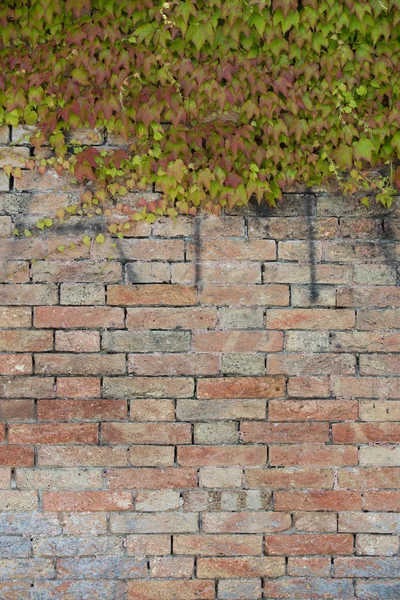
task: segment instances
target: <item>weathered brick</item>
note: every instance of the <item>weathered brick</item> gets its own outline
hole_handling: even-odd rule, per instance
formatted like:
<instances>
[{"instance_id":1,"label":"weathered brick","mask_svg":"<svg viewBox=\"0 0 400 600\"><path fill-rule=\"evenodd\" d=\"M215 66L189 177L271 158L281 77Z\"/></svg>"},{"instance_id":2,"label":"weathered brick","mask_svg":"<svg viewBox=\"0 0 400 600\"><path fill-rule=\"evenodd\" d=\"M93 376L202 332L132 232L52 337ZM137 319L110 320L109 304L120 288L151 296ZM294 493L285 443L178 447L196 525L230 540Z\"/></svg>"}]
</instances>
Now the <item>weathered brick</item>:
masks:
<instances>
[{"instance_id":1,"label":"weathered brick","mask_svg":"<svg viewBox=\"0 0 400 600\"><path fill-rule=\"evenodd\" d=\"M207 399L242 398L262 398L281 397L284 393L285 382L283 377L234 377L230 378L199 379L197 393L199 398Z\"/></svg>"},{"instance_id":2,"label":"weathered brick","mask_svg":"<svg viewBox=\"0 0 400 600\"><path fill-rule=\"evenodd\" d=\"M398 599L400 592L400 584L398 580L373 580L357 581L356 588L357 597L364 598L371 600L384 598L394 600Z\"/></svg>"},{"instance_id":3,"label":"weathered brick","mask_svg":"<svg viewBox=\"0 0 400 600\"><path fill-rule=\"evenodd\" d=\"M90 328L113 328L124 327L124 314L121 308L104 307L41 307L35 309L34 318L35 327L67 329L72 328L76 329L79 328L85 329Z\"/></svg>"},{"instance_id":4,"label":"weathered brick","mask_svg":"<svg viewBox=\"0 0 400 600\"><path fill-rule=\"evenodd\" d=\"M328 442L329 438L329 428L328 424L322 423L271 423L249 422L242 422L240 426L240 438L243 443L269 443L273 444L292 443L319 443Z\"/></svg>"},{"instance_id":5,"label":"weathered brick","mask_svg":"<svg viewBox=\"0 0 400 600\"><path fill-rule=\"evenodd\" d=\"M259 469L255 468L245 469L245 486L249 488L293 489L300 488L331 488L333 480L332 472L328 469L308 469L276 468L272 469L268 468Z\"/></svg>"},{"instance_id":6,"label":"weathered brick","mask_svg":"<svg viewBox=\"0 0 400 600\"><path fill-rule=\"evenodd\" d=\"M258 579L248 579L240 581L236 580L230 580L222 580L218 582L218 597L222 600L242 600L246 599L251 600L255 600L262 597L261 581Z\"/></svg>"},{"instance_id":7,"label":"weathered brick","mask_svg":"<svg viewBox=\"0 0 400 600\"><path fill-rule=\"evenodd\" d=\"M264 329L264 309L260 308L222 308L219 312L219 324L222 329Z\"/></svg>"},{"instance_id":8,"label":"weathered brick","mask_svg":"<svg viewBox=\"0 0 400 600\"><path fill-rule=\"evenodd\" d=\"M32 511L28 512L5 512L0 515L0 535L25 536L58 536L62 531L59 515L55 513L50 513L44 514L41 512Z\"/></svg>"},{"instance_id":9,"label":"weathered brick","mask_svg":"<svg viewBox=\"0 0 400 600\"><path fill-rule=\"evenodd\" d=\"M390 286L396 284L396 272L394 267L389 265L363 264L359 265L354 265L354 275L353 279L354 283L364 285L383 285Z\"/></svg>"},{"instance_id":10,"label":"weathered brick","mask_svg":"<svg viewBox=\"0 0 400 600\"><path fill-rule=\"evenodd\" d=\"M270 399L268 407L269 421L329 421L356 420L358 417L358 402L353 400L278 400Z\"/></svg>"},{"instance_id":11,"label":"weathered brick","mask_svg":"<svg viewBox=\"0 0 400 600\"><path fill-rule=\"evenodd\" d=\"M293 309L273 309L267 310L267 329L313 329L317 330L334 329L352 329L355 324L355 313L353 310L325 309Z\"/></svg>"},{"instance_id":12,"label":"weathered brick","mask_svg":"<svg viewBox=\"0 0 400 600\"><path fill-rule=\"evenodd\" d=\"M311 466L315 467L324 466L329 466L356 465L358 461L358 451L356 447L348 446L326 446L315 444L302 444L304 445L272 446L270 449L270 464L274 466Z\"/></svg>"},{"instance_id":13,"label":"weathered brick","mask_svg":"<svg viewBox=\"0 0 400 600\"><path fill-rule=\"evenodd\" d=\"M193 576L194 568L194 559L189 557L171 557L162 557L152 558L150 561L150 576L156 578L190 578Z\"/></svg>"},{"instance_id":14,"label":"weathered brick","mask_svg":"<svg viewBox=\"0 0 400 600\"><path fill-rule=\"evenodd\" d=\"M400 398L400 379L387 377L332 377L332 386L335 396L351 398L377 398L381 399L390 398Z\"/></svg>"},{"instance_id":15,"label":"weathered brick","mask_svg":"<svg viewBox=\"0 0 400 600\"><path fill-rule=\"evenodd\" d=\"M57 303L57 290L55 286L43 284L0 284L0 300L2 305L25 305L29 306L44 305L53 305Z\"/></svg>"},{"instance_id":16,"label":"weathered brick","mask_svg":"<svg viewBox=\"0 0 400 600\"><path fill-rule=\"evenodd\" d=\"M0 446L0 466L21 467L26 467L33 466L34 462L34 449L24 446Z\"/></svg>"},{"instance_id":17,"label":"weathered brick","mask_svg":"<svg viewBox=\"0 0 400 600\"><path fill-rule=\"evenodd\" d=\"M131 285L133 286L110 285L108 288L108 304L120 306L133 306L137 305L150 306L185 306L197 304L196 293L196 288L179 285L158 284L148 285Z\"/></svg>"},{"instance_id":18,"label":"weathered brick","mask_svg":"<svg viewBox=\"0 0 400 600\"><path fill-rule=\"evenodd\" d=\"M66 305L101 305L105 303L105 286L97 283L62 283L60 287L60 303Z\"/></svg>"},{"instance_id":19,"label":"weathered brick","mask_svg":"<svg viewBox=\"0 0 400 600\"><path fill-rule=\"evenodd\" d=\"M201 278L202 283L213 284L256 284L262 282L262 272L260 263L242 262L236 261L219 263L202 261L198 266L194 263L179 263L171 264L171 283L194 284L197 278Z\"/></svg>"},{"instance_id":20,"label":"weathered brick","mask_svg":"<svg viewBox=\"0 0 400 600\"><path fill-rule=\"evenodd\" d=\"M170 397L181 398L193 396L194 388L194 383L192 378L173 377L159 377L155 378L145 377L125 377L113 378L105 377L103 385L103 395L107 398L130 398L133 396L141 397L166 398Z\"/></svg>"},{"instance_id":21,"label":"weathered brick","mask_svg":"<svg viewBox=\"0 0 400 600\"><path fill-rule=\"evenodd\" d=\"M314 236L318 239L325 239L334 237L337 232L337 219L333 218L319 219L313 218L311 223L304 217L296 217L278 217L258 218L250 217L248 220L248 233L250 238L262 238L289 239L309 239L311 227Z\"/></svg>"},{"instance_id":22,"label":"weathered brick","mask_svg":"<svg viewBox=\"0 0 400 600\"><path fill-rule=\"evenodd\" d=\"M180 580L170 581L166 580L164 581L154 581L128 582L127 589L127 600L175 600L179 597L179 600L214 600L215 596L215 586L214 581L208 581Z\"/></svg>"},{"instance_id":23,"label":"weathered brick","mask_svg":"<svg viewBox=\"0 0 400 600\"><path fill-rule=\"evenodd\" d=\"M330 336L329 332L317 331L319 332L309 331L299 331L293 330L291 331L287 331L285 335L285 349L290 352L330 352Z\"/></svg>"},{"instance_id":24,"label":"weathered brick","mask_svg":"<svg viewBox=\"0 0 400 600\"><path fill-rule=\"evenodd\" d=\"M43 507L44 511L53 511L60 512L69 511L84 512L89 510L95 512L104 512L132 510L132 494L128 492L111 492L101 491L79 492L64 492L45 491L43 494Z\"/></svg>"},{"instance_id":25,"label":"weathered brick","mask_svg":"<svg viewBox=\"0 0 400 600\"><path fill-rule=\"evenodd\" d=\"M218 423L194 423L194 444L234 444L238 442L239 438L239 434L237 424L234 422L222 422Z\"/></svg>"},{"instance_id":26,"label":"weathered brick","mask_svg":"<svg viewBox=\"0 0 400 600\"><path fill-rule=\"evenodd\" d=\"M380 286L378 287L367 287L345 288L339 288L337 292L337 305L341 307L359 307L363 308L372 307L400 307L400 293L399 288L388 286Z\"/></svg>"},{"instance_id":27,"label":"weathered brick","mask_svg":"<svg viewBox=\"0 0 400 600\"><path fill-rule=\"evenodd\" d=\"M247 447L235 445L237 446L226 446L222 447L212 446L190 446L178 448L178 453L177 462L183 466L223 466L248 465L254 466L266 464L266 449L258 446Z\"/></svg>"},{"instance_id":28,"label":"weathered brick","mask_svg":"<svg viewBox=\"0 0 400 600\"><path fill-rule=\"evenodd\" d=\"M28 261L0 260L0 282L19 284L26 283L30 281L29 270L29 265Z\"/></svg>"},{"instance_id":29,"label":"weathered brick","mask_svg":"<svg viewBox=\"0 0 400 600\"><path fill-rule=\"evenodd\" d=\"M0 558L26 558L30 557L31 553L29 539L12 536L0 536Z\"/></svg>"},{"instance_id":30,"label":"weathered brick","mask_svg":"<svg viewBox=\"0 0 400 600\"><path fill-rule=\"evenodd\" d=\"M372 534L361 534L356 536L356 552L358 555L381 556L393 556L397 554L399 550L399 537L397 536L380 535Z\"/></svg>"},{"instance_id":31,"label":"weathered brick","mask_svg":"<svg viewBox=\"0 0 400 600\"><path fill-rule=\"evenodd\" d=\"M19 354L15 355L11 354L0 354L0 375L27 375L32 374L32 356L28 354Z\"/></svg>"},{"instance_id":32,"label":"weathered brick","mask_svg":"<svg viewBox=\"0 0 400 600\"><path fill-rule=\"evenodd\" d=\"M123 538L120 536L97 536L93 534L91 537L83 537L59 536L47 538L35 538L32 542L32 547L34 556L61 557L77 557L99 555L122 555ZM92 519L96 520L94 514ZM104 531L99 532L104 534Z\"/></svg>"},{"instance_id":33,"label":"weathered brick","mask_svg":"<svg viewBox=\"0 0 400 600\"><path fill-rule=\"evenodd\" d=\"M334 571L335 577L393 577L393 574L398 572L400 565L399 558L393 557L382 557L378 558L366 557L339 557L334 559Z\"/></svg>"},{"instance_id":34,"label":"weathered brick","mask_svg":"<svg viewBox=\"0 0 400 600\"><path fill-rule=\"evenodd\" d=\"M337 531L337 515L334 513L312 512L295 512L293 515L293 521L294 529L299 532L322 533L332 533Z\"/></svg>"},{"instance_id":35,"label":"weathered brick","mask_svg":"<svg viewBox=\"0 0 400 600\"><path fill-rule=\"evenodd\" d=\"M83 443L96 444L98 440L98 428L96 424L79 424L66 423L62 424L58 424L56 428L52 425L48 424L11 424L9 427L9 442L12 444L58 444L62 443L66 444Z\"/></svg>"},{"instance_id":36,"label":"weathered brick","mask_svg":"<svg viewBox=\"0 0 400 600\"><path fill-rule=\"evenodd\" d=\"M332 332L332 350L336 352L396 352L400 351L400 344L399 337L396 333L386 332L375 332L354 331L350 332Z\"/></svg>"},{"instance_id":37,"label":"weathered brick","mask_svg":"<svg viewBox=\"0 0 400 600\"><path fill-rule=\"evenodd\" d=\"M126 547L128 555L141 556L167 555L170 554L171 548L171 536L167 535L157 534L152 535L148 534L146 535L130 535L126 536Z\"/></svg>"},{"instance_id":38,"label":"weathered brick","mask_svg":"<svg viewBox=\"0 0 400 600\"><path fill-rule=\"evenodd\" d=\"M400 468L386 467L375 467L373 468L349 468L340 470L338 479L339 487L344 488L363 490L367 489L392 488L397 488L400 475ZM364 463L365 457L362 450L368 450L369 449L361 449L360 458L360 464Z\"/></svg>"},{"instance_id":39,"label":"weathered brick","mask_svg":"<svg viewBox=\"0 0 400 600\"><path fill-rule=\"evenodd\" d=\"M181 507L181 500L179 491L172 490L168 489L169 490L142 490L138 491L135 497L135 510L143 512L161 512L177 510Z\"/></svg>"},{"instance_id":40,"label":"weathered brick","mask_svg":"<svg viewBox=\"0 0 400 600\"><path fill-rule=\"evenodd\" d=\"M76 282L95 282L116 283L122 281L122 265L118 263L106 263L99 261L72 262L66 261L53 261L47 260L45 261L39 261L32 265L31 269L32 281L37 282L63 282L67 281Z\"/></svg>"},{"instance_id":41,"label":"weathered brick","mask_svg":"<svg viewBox=\"0 0 400 600\"><path fill-rule=\"evenodd\" d=\"M57 389L56 396L62 398L95 398L100 396L100 392L101 382L100 378L92 377L57 377L56 384Z\"/></svg>"},{"instance_id":42,"label":"weathered brick","mask_svg":"<svg viewBox=\"0 0 400 600\"><path fill-rule=\"evenodd\" d=\"M287 285L265 285L261 286L241 285L218 286L209 284L204 286L200 295L200 300L202 304L224 306L263 306L267 305L274 306L289 306L289 290Z\"/></svg>"},{"instance_id":43,"label":"weathered brick","mask_svg":"<svg viewBox=\"0 0 400 600\"><path fill-rule=\"evenodd\" d=\"M291 578L287 577L276 580L265 580L264 592L267 598L274 598L296 600L296 599L303 600L308 596L310 598L323 598L327 600L335 600L338 598L345 600L354 598L354 594L352 582L346 579L340 580L312 578L313 579L303 578Z\"/></svg>"},{"instance_id":44,"label":"weathered brick","mask_svg":"<svg viewBox=\"0 0 400 600\"><path fill-rule=\"evenodd\" d=\"M167 283L171 282L171 269L176 265L171 265L168 263L151 262L145 263L134 262L136 263L127 263L125 267L125 279L127 283ZM176 281L172 278L172 283L181 283L180 281ZM189 283L185 281L184 283Z\"/></svg>"},{"instance_id":45,"label":"weathered brick","mask_svg":"<svg viewBox=\"0 0 400 600\"><path fill-rule=\"evenodd\" d=\"M265 355L261 354L241 353L224 353L221 358L221 373L225 375L244 375L249 376L260 375L264 375L266 371L265 364ZM210 370L208 374L212 374Z\"/></svg>"},{"instance_id":46,"label":"weathered brick","mask_svg":"<svg viewBox=\"0 0 400 600\"><path fill-rule=\"evenodd\" d=\"M267 374L304 375L333 374L341 375L355 374L356 370L356 361L353 355L346 354L318 353L314 352L313 354L299 353L290 353L270 355L267 359Z\"/></svg>"},{"instance_id":47,"label":"weathered brick","mask_svg":"<svg viewBox=\"0 0 400 600\"><path fill-rule=\"evenodd\" d=\"M104 579L138 579L147 575L147 563L143 560L127 557L102 556L101 558L95 557L61 558L57 560L57 577L63 579L71 578Z\"/></svg>"},{"instance_id":48,"label":"weathered brick","mask_svg":"<svg viewBox=\"0 0 400 600\"><path fill-rule=\"evenodd\" d=\"M369 310L358 310L357 325L358 329L365 330L385 330L400 329L400 311L397 309Z\"/></svg>"},{"instance_id":49,"label":"weathered brick","mask_svg":"<svg viewBox=\"0 0 400 600\"><path fill-rule=\"evenodd\" d=\"M378 442L383 443L391 443L400 442L400 424L394 423L342 423L338 424L333 424L332 428L333 442L341 444L361 444Z\"/></svg>"},{"instance_id":50,"label":"weathered brick","mask_svg":"<svg viewBox=\"0 0 400 600\"><path fill-rule=\"evenodd\" d=\"M131 469L109 469L106 474L107 483L110 489L156 489L192 488L197 486L197 474L195 469L185 468L177 468L151 468Z\"/></svg>"},{"instance_id":51,"label":"weathered brick","mask_svg":"<svg viewBox=\"0 0 400 600\"><path fill-rule=\"evenodd\" d=\"M300 557L298 558L289 558L288 563L288 575L295 577L330 577L331 560L327 557Z\"/></svg>"},{"instance_id":52,"label":"weathered brick","mask_svg":"<svg viewBox=\"0 0 400 600\"><path fill-rule=\"evenodd\" d=\"M363 508L367 510L386 511L400 511L400 491L390 490L382 490L378 491L368 491L364 493L363 502Z\"/></svg>"},{"instance_id":53,"label":"weathered brick","mask_svg":"<svg viewBox=\"0 0 400 600\"><path fill-rule=\"evenodd\" d=\"M97 580L93 581L85 580L87 581L39 581L35 582L35 594L38 599L43 600L69 600L72 598L90 598L90 600L125 600L125 583L120 581Z\"/></svg>"},{"instance_id":54,"label":"weathered brick","mask_svg":"<svg viewBox=\"0 0 400 600\"><path fill-rule=\"evenodd\" d=\"M268 577L278 577L284 575L285 571L285 566L284 559L269 557L259 557L241 558L226 557L222 558L199 558L197 565L197 578L208 578L213 579L224 578Z\"/></svg>"},{"instance_id":55,"label":"weathered brick","mask_svg":"<svg viewBox=\"0 0 400 600\"><path fill-rule=\"evenodd\" d=\"M162 355L148 354L131 354L128 358L128 371L137 375L151 376L164 375L206 375L219 374L219 356L210 354L170 354L166 353Z\"/></svg>"},{"instance_id":56,"label":"weathered brick","mask_svg":"<svg viewBox=\"0 0 400 600\"><path fill-rule=\"evenodd\" d=\"M69 467L88 466L92 467L101 466L128 466L128 452L126 447L88 446L71 446L69 447L53 445L50 447L43 446L37 449L38 457L38 465L41 467L47 466L58 467ZM25 466L31 466L30 464Z\"/></svg>"},{"instance_id":57,"label":"weathered brick","mask_svg":"<svg viewBox=\"0 0 400 600\"><path fill-rule=\"evenodd\" d=\"M59 421L86 420L91 421L122 420L126 420L127 416L127 406L126 401L122 400L64 400L60 402L59 400L44 401L39 400L37 407L38 420L43 421Z\"/></svg>"},{"instance_id":58,"label":"weathered brick","mask_svg":"<svg viewBox=\"0 0 400 600\"><path fill-rule=\"evenodd\" d=\"M319 376L309 377L306 376L302 377L290 377L288 380L288 395L291 397L310 398L317 397L327 397L331 395L330 388L330 379L326 376Z\"/></svg>"},{"instance_id":59,"label":"weathered brick","mask_svg":"<svg viewBox=\"0 0 400 600\"><path fill-rule=\"evenodd\" d=\"M183 444L191 442L191 429L189 424L185 423L104 423L102 430L102 439L104 443L113 444L135 443L136 444L158 444L162 445L175 444Z\"/></svg>"},{"instance_id":60,"label":"weathered brick","mask_svg":"<svg viewBox=\"0 0 400 600\"><path fill-rule=\"evenodd\" d=\"M265 536L265 549L267 555L325 555L323 554L345 555L352 554L353 550L353 539L352 535L346 534L305 534L279 535L269 535Z\"/></svg>"},{"instance_id":61,"label":"weathered brick","mask_svg":"<svg viewBox=\"0 0 400 600\"><path fill-rule=\"evenodd\" d=\"M175 407L173 399L151 399L145 400L135 399L130 404L130 419L134 421L173 421L175 417Z\"/></svg>"},{"instance_id":62,"label":"weathered brick","mask_svg":"<svg viewBox=\"0 0 400 600\"><path fill-rule=\"evenodd\" d=\"M215 238L204 240L201 245L201 256L202 260L215 261L272 261L276 259L276 246L274 240L265 240L257 239L248 241L246 240L231 240ZM196 254L196 249L194 245L188 244L187 255L188 260L195 260Z\"/></svg>"},{"instance_id":63,"label":"weathered brick","mask_svg":"<svg viewBox=\"0 0 400 600\"><path fill-rule=\"evenodd\" d=\"M106 533L108 528L107 515L103 513L83 512L76 512L72 513L64 513L62 516L62 530L64 535L69 536L98 536ZM85 537L86 540L90 542L90 538ZM60 541L60 537L56 539Z\"/></svg>"},{"instance_id":64,"label":"weathered brick","mask_svg":"<svg viewBox=\"0 0 400 600\"><path fill-rule=\"evenodd\" d=\"M21 468L16 470L15 477L16 484L19 489L56 490L64 490L101 489L103 485L102 473L100 469L41 469L25 469Z\"/></svg>"},{"instance_id":65,"label":"weathered brick","mask_svg":"<svg viewBox=\"0 0 400 600\"><path fill-rule=\"evenodd\" d=\"M37 579L42 579L53 578L55 574L54 566L52 561L48 559L38 558L16 559L0 559L0 579L11 579L20 580L36 578Z\"/></svg>"},{"instance_id":66,"label":"weathered brick","mask_svg":"<svg viewBox=\"0 0 400 600\"><path fill-rule=\"evenodd\" d=\"M154 514L148 513L132 513L111 515L110 520L110 528L113 533L175 533L194 533L198 532L199 526L197 513L171 513L167 512Z\"/></svg>"},{"instance_id":67,"label":"weathered brick","mask_svg":"<svg viewBox=\"0 0 400 600\"><path fill-rule=\"evenodd\" d=\"M208 351L213 352L277 352L283 349L283 336L282 332L270 331L272 332L250 331L243 332L235 331L207 331L205 332L196 332L193 334L192 343L193 350L200 352Z\"/></svg>"},{"instance_id":68,"label":"weathered brick","mask_svg":"<svg viewBox=\"0 0 400 600\"><path fill-rule=\"evenodd\" d=\"M0 327L31 327L32 316L31 315L32 309L28 307L18 307L12 306L8 307L0 306ZM3 332L3 336L8 334Z\"/></svg>"},{"instance_id":69,"label":"weathered brick","mask_svg":"<svg viewBox=\"0 0 400 600\"><path fill-rule=\"evenodd\" d=\"M359 407L360 417L361 421L400 421L400 402L396 400L377 400L379 401L371 400L362 400Z\"/></svg>"},{"instance_id":70,"label":"weathered brick","mask_svg":"<svg viewBox=\"0 0 400 600\"><path fill-rule=\"evenodd\" d=\"M360 356L360 376L371 375L400 375L400 357L396 354L387 354L383 355L379 354L371 354Z\"/></svg>"},{"instance_id":71,"label":"weathered brick","mask_svg":"<svg viewBox=\"0 0 400 600\"><path fill-rule=\"evenodd\" d=\"M275 510L312 510L335 511L360 510L362 505L361 493L353 491L309 490L305 491L279 491L275 492Z\"/></svg>"},{"instance_id":72,"label":"weathered brick","mask_svg":"<svg viewBox=\"0 0 400 600\"><path fill-rule=\"evenodd\" d=\"M54 379L51 377L44 377L40 378L34 377L16 377L12 378L6 377L0 377L0 398L50 398L54 397Z\"/></svg>"},{"instance_id":73,"label":"weathered brick","mask_svg":"<svg viewBox=\"0 0 400 600\"><path fill-rule=\"evenodd\" d=\"M0 330L0 352L41 352L48 351L53 349L53 337L51 331L41 330L14 330L9 329L5 330Z\"/></svg>"},{"instance_id":74,"label":"weathered brick","mask_svg":"<svg viewBox=\"0 0 400 600\"><path fill-rule=\"evenodd\" d=\"M13 512L32 511L38 509L38 496L36 491L3 490L0 490L0 511Z\"/></svg>"},{"instance_id":75,"label":"weathered brick","mask_svg":"<svg viewBox=\"0 0 400 600\"><path fill-rule=\"evenodd\" d=\"M55 350L62 352L100 352L100 334L96 331L61 331L55 331ZM51 335L51 332L46 331L47 335ZM43 349L39 349L39 351L43 351Z\"/></svg>"},{"instance_id":76,"label":"weathered brick","mask_svg":"<svg viewBox=\"0 0 400 600\"><path fill-rule=\"evenodd\" d=\"M0 421L10 422L13 421L23 421L28 422L34 420L34 400L23 400L14 399L10 400L0 400Z\"/></svg>"},{"instance_id":77,"label":"weathered brick","mask_svg":"<svg viewBox=\"0 0 400 600\"><path fill-rule=\"evenodd\" d=\"M199 486L209 488L233 488L242 486L243 474L242 468L238 467L208 467L199 469Z\"/></svg>"},{"instance_id":78,"label":"weathered brick","mask_svg":"<svg viewBox=\"0 0 400 600\"><path fill-rule=\"evenodd\" d=\"M184 259L184 246L182 240L143 239L119 239L115 240L110 238L103 244L93 244L91 248L91 257L98 260L104 260L109 258L110 256L117 259L142 261L178 261Z\"/></svg>"},{"instance_id":79,"label":"weathered brick","mask_svg":"<svg viewBox=\"0 0 400 600\"><path fill-rule=\"evenodd\" d=\"M66 353L48 354L35 354L35 373L42 375L75 375L123 375L126 371L126 360L124 354L100 355L95 353L89 354L70 354Z\"/></svg>"},{"instance_id":80,"label":"weathered brick","mask_svg":"<svg viewBox=\"0 0 400 600\"><path fill-rule=\"evenodd\" d=\"M129 450L129 463L136 467L158 467L173 466L174 462L174 446L159 446L148 445L144 446L131 446Z\"/></svg>"},{"instance_id":81,"label":"weathered brick","mask_svg":"<svg viewBox=\"0 0 400 600\"><path fill-rule=\"evenodd\" d=\"M205 308L195 307L189 308L181 307L177 312L175 308L142 308L127 308L127 328L130 329L192 329L204 329L213 328L217 322L217 310L214 308Z\"/></svg>"},{"instance_id":82,"label":"weathered brick","mask_svg":"<svg viewBox=\"0 0 400 600\"><path fill-rule=\"evenodd\" d=\"M342 532L378 533L400 533L400 515L392 513L372 512L365 513L355 512L347 512L339 515L338 529Z\"/></svg>"},{"instance_id":83,"label":"weathered brick","mask_svg":"<svg viewBox=\"0 0 400 600\"><path fill-rule=\"evenodd\" d=\"M278 514L270 512L221 512L215 513L211 512L203 514L203 529L204 533L241 533L245 534L256 533L286 531L291 528L291 519L289 514Z\"/></svg>"},{"instance_id":84,"label":"weathered brick","mask_svg":"<svg viewBox=\"0 0 400 600\"><path fill-rule=\"evenodd\" d=\"M214 535L202 535L174 535L173 542L174 553L187 555L210 556L216 556L261 555L262 538L261 535L228 535L224 534Z\"/></svg>"},{"instance_id":85,"label":"weathered brick","mask_svg":"<svg viewBox=\"0 0 400 600\"><path fill-rule=\"evenodd\" d=\"M266 407L267 401L260 399L252 399L236 400L225 399L221 400L190 400L177 400L177 407L176 412L178 420L187 421L201 421L206 420L219 421L227 419L264 419L266 415Z\"/></svg>"}]
</instances>

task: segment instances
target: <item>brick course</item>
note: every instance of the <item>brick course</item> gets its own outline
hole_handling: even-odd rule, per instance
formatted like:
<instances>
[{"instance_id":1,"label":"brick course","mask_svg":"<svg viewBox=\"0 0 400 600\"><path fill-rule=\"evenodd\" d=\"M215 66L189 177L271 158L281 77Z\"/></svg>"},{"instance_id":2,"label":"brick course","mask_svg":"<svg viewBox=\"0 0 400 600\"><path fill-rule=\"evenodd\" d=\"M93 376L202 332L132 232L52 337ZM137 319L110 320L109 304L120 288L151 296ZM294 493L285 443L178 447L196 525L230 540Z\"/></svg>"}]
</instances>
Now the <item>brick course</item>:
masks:
<instances>
[{"instance_id":1,"label":"brick course","mask_svg":"<svg viewBox=\"0 0 400 600\"><path fill-rule=\"evenodd\" d=\"M396 278L400 208L368 210L347 199L323 195L291 195L280 209L239 208L220 218L199 217L200 238L195 237L192 218L136 224L127 239L86 248L76 247L68 256L57 254L56 245L77 242L75 226L66 224L59 235L12 240L7 237L14 225L40 216L38 195L51 211L67 202L62 180L51 195L39 191L47 182L26 171L14 190L6 175L0 173L0 246L2 257L0 292L0 597L9 600L42 599L161 600L351 599L399 597L400 473L400 289ZM382 218L395 237L383 236ZM9 155L16 158L27 152L17 146Z\"/></svg>"}]
</instances>

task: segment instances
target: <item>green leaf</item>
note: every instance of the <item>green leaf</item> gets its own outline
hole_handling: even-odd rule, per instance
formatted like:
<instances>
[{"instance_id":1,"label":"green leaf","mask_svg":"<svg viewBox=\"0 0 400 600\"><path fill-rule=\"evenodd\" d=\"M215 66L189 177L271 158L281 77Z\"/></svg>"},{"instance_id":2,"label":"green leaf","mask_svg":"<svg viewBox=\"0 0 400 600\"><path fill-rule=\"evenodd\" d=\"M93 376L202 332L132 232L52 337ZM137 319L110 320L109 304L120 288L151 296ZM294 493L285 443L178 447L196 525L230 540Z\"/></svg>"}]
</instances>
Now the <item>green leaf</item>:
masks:
<instances>
[{"instance_id":1,"label":"green leaf","mask_svg":"<svg viewBox=\"0 0 400 600\"><path fill-rule=\"evenodd\" d=\"M24 232L25 237L31 237L32 235L31 231L27 229L25 229Z\"/></svg>"},{"instance_id":2,"label":"green leaf","mask_svg":"<svg viewBox=\"0 0 400 600\"><path fill-rule=\"evenodd\" d=\"M46 219L43 219L43 222L46 227L51 227L53 224L53 220L48 218L44 218Z\"/></svg>"},{"instance_id":3,"label":"green leaf","mask_svg":"<svg viewBox=\"0 0 400 600\"><path fill-rule=\"evenodd\" d=\"M105 238L103 234L99 233L95 239L96 242L100 244L103 244L105 242Z\"/></svg>"},{"instance_id":4,"label":"green leaf","mask_svg":"<svg viewBox=\"0 0 400 600\"><path fill-rule=\"evenodd\" d=\"M363 138L354 144L354 155L356 159L365 160L371 162L372 160L372 153L375 152L375 147L372 141L366 138Z\"/></svg>"},{"instance_id":5,"label":"green leaf","mask_svg":"<svg viewBox=\"0 0 400 600\"><path fill-rule=\"evenodd\" d=\"M90 247L91 241L90 237L86 235L82 239L83 244L89 247Z\"/></svg>"},{"instance_id":6,"label":"green leaf","mask_svg":"<svg viewBox=\"0 0 400 600\"><path fill-rule=\"evenodd\" d=\"M57 246L58 251L62 253L64 253L65 249L65 246L61 245Z\"/></svg>"},{"instance_id":7,"label":"green leaf","mask_svg":"<svg viewBox=\"0 0 400 600\"><path fill-rule=\"evenodd\" d=\"M36 227L42 231L43 231L45 226L44 221L41 220L36 223Z\"/></svg>"}]
</instances>

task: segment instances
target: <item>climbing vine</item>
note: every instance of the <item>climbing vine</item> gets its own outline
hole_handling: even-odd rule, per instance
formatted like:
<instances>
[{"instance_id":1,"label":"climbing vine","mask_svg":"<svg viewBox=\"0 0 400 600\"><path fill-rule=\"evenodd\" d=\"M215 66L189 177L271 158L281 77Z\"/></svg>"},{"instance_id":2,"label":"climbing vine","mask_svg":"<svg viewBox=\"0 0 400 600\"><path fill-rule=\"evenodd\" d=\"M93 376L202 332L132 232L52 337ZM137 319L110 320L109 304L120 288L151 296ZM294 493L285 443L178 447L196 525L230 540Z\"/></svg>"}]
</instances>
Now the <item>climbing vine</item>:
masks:
<instances>
[{"instance_id":1,"label":"climbing vine","mask_svg":"<svg viewBox=\"0 0 400 600\"><path fill-rule=\"evenodd\" d=\"M110 199L126 217L126 223L110 226L110 232L122 235L131 220L154 220L157 215L196 214L200 207L216 213L224 206L245 205L252 196L273 206L293 184L315 185L335 177L345 193L389 205L400 184L400 57L400 0L228 0L65 0L6 0L0 4L0 125L26 124L32 128L30 142L37 151L47 140L53 155L31 156L24 168L70 172L77 182L86 186L80 206L60 210L56 218L63 220L71 213L103 214ZM123 148L84 146L74 143L74 132L81 127L104 128L110 139L119 136ZM153 188L163 192L159 201L131 206L123 200L131 191ZM22 172L6 166L9 174L19 178ZM38 228L50 226L44 219Z\"/></svg>"}]
</instances>

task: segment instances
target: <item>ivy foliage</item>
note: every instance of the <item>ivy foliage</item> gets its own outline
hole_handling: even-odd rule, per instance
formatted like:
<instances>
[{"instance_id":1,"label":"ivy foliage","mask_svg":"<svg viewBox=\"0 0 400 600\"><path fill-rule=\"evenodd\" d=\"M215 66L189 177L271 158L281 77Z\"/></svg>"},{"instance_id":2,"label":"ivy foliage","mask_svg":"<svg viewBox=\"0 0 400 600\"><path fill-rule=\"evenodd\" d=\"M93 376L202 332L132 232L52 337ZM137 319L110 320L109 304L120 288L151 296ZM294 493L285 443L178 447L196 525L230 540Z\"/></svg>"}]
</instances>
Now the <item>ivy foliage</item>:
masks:
<instances>
[{"instance_id":1,"label":"ivy foliage","mask_svg":"<svg viewBox=\"0 0 400 600\"><path fill-rule=\"evenodd\" d=\"M392 184L400 185L400 171L392 168L400 156L400 0L168 0L4 0L0 6L0 124L18 125L22 123L39 127L31 142L38 148L48 138L56 153L53 162L59 172L70 170L79 182L96 182L101 201L109 194L121 200L130 190L145 189L153 184L164 192L164 200L152 212L180 211L195 214L200 205L213 210L221 206L247 203L252 195L273 205L294 182L312 186L346 170L361 188L370 189L360 173L384 164L391 164L391 180L380 185L380 202L389 203ZM74 129L103 127L111 134L130 140L126 149L73 147Z\"/></svg>"}]
</instances>

